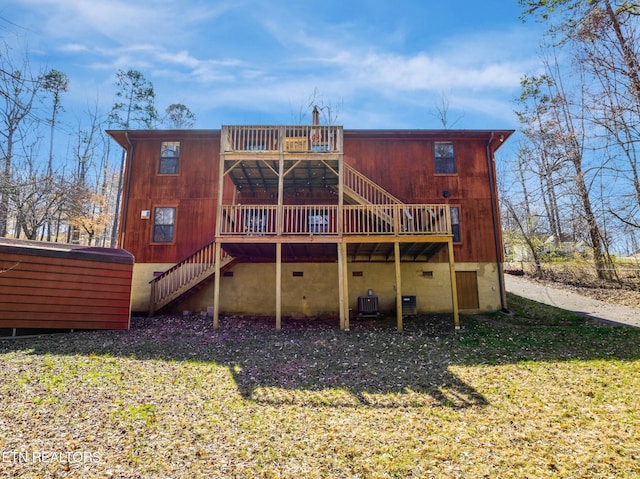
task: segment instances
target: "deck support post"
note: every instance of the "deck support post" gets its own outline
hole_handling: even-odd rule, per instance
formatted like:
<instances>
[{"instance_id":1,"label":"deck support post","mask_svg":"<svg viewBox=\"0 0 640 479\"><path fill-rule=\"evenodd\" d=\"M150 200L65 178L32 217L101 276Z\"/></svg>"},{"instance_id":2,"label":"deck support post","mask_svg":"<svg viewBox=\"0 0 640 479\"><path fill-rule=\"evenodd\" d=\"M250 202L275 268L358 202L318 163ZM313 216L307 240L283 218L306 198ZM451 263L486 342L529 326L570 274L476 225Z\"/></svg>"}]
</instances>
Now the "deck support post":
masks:
<instances>
[{"instance_id":1,"label":"deck support post","mask_svg":"<svg viewBox=\"0 0 640 479\"><path fill-rule=\"evenodd\" d=\"M220 269L221 257L221 246L220 242L215 242L214 265L214 283L213 324L213 328L216 329L219 327L219 309L220 287L221 278L220 277L221 267Z\"/></svg>"},{"instance_id":2,"label":"deck support post","mask_svg":"<svg viewBox=\"0 0 640 479\"><path fill-rule=\"evenodd\" d=\"M344 230L343 226L344 194L344 168L343 157L341 154L339 158L338 169L338 200L337 223L337 234L342 235ZM346 255L345 258L346 261Z\"/></svg>"},{"instance_id":3,"label":"deck support post","mask_svg":"<svg viewBox=\"0 0 640 479\"><path fill-rule=\"evenodd\" d=\"M284 220L283 215L284 193L284 150L281 142L280 148L280 152L278 164L278 189L277 196L276 219L276 231L278 236L282 235ZM280 136L284 142L285 136L285 129L281 128Z\"/></svg>"},{"instance_id":4,"label":"deck support post","mask_svg":"<svg viewBox=\"0 0 640 479\"><path fill-rule=\"evenodd\" d=\"M340 328L345 331L349 331L349 313L348 290L348 273L346 247L346 243L338 243L337 246L338 261L339 299Z\"/></svg>"},{"instance_id":5,"label":"deck support post","mask_svg":"<svg viewBox=\"0 0 640 479\"><path fill-rule=\"evenodd\" d=\"M448 256L450 276L452 303L455 329L458 330L460 329L458 304L457 287L455 269L454 255L453 250L453 243L451 238L447 243Z\"/></svg>"},{"instance_id":6,"label":"deck support post","mask_svg":"<svg viewBox=\"0 0 640 479\"><path fill-rule=\"evenodd\" d=\"M337 243L337 253L338 275L338 282L339 304L339 311L340 329L343 330L345 329L345 316L344 305L345 301L344 296L344 284L345 280L343 272L343 263L342 250L341 243Z\"/></svg>"},{"instance_id":7,"label":"deck support post","mask_svg":"<svg viewBox=\"0 0 640 479\"><path fill-rule=\"evenodd\" d=\"M279 331L281 330L281 299L282 271L282 243L278 242L276 245L276 286L275 284L276 292L276 330Z\"/></svg>"},{"instance_id":8,"label":"deck support post","mask_svg":"<svg viewBox=\"0 0 640 479\"><path fill-rule=\"evenodd\" d=\"M396 287L396 304L397 326L397 330L402 333L403 330L402 300L401 281L401 268L400 253L399 242L395 241L394 244L395 275Z\"/></svg>"}]
</instances>

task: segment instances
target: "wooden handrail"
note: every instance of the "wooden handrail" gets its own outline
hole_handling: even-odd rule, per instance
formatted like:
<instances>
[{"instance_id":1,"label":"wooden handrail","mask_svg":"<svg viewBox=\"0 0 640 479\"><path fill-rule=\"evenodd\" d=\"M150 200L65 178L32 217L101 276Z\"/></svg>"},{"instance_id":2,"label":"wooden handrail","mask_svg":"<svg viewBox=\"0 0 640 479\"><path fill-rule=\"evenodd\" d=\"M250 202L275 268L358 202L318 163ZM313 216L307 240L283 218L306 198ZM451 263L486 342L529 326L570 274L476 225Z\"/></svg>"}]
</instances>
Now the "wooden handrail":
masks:
<instances>
[{"instance_id":1,"label":"wooden handrail","mask_svg":"<svg viewBox=\"0 0 640 479\"><path fill-rule=\"evenodd\" d=\"M277 213L278 209L276 205L221 205L221 212L226 221L222 222L220 234L243 234L257 236L273 235L277 234Z\"/></svg>"},{"instance_id":2,"label":"wooden handrail","mask_svg":"<svg viewBox=\"0 0 640 479\"><path fill-rule=\"evenodd\" d=\"M383 188L347 164L343 164L343 177L344 187L347 188L364 200L362 204L383 205L403 204L403 202L388 192Z\"/></svg>"},{"instance_id":3,"label":"wooden handrail","mask_svg":"<svg viewBox=\"0 0 640 479\"><path fill-rule=\"evenodd\" d=\"M211 275L215 268L215 241L209 243L161 274L150 281L151 287L151 292L149 310L149 315L160 309L192 287ZM221 259L221 265L229 263L233 258L224 250L222 250Z\"/></svg>"}]
</instances>

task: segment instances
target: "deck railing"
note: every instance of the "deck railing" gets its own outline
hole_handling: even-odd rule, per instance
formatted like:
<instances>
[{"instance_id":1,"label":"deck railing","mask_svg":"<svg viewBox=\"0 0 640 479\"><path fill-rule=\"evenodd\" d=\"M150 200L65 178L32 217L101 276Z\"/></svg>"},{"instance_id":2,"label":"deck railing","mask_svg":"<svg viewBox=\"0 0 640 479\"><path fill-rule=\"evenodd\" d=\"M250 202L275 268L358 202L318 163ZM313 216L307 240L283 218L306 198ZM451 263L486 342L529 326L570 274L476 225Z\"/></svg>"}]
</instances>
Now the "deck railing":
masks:
<instances>
[{"instance_id":1,"label":"deck railing","mask_svg":"<svg viewBox=\"0 0 640 479\"><path fill-rule=\"evenodd\" d=\"M149 311L150 316L156 311L164 306L202 280L212 274L215 268L215 242L211 242L191 255L175 265L160 275L151 280L151 291ZM233 259L223 249L221 252L221 265L226 264Z\"/></svg>"},{"instance_id":2,"label":"deck railing","mask_svg":"<svg viewBox=\"0 0 640 479\"><path fill-rule=\"evenodd\" d=\"M222 218L220 235L254 236L287 235L446 235L451 234L451 224L448 205L438 204L390 204L388 205L347 205L343 206L341 223L337 205L283 205L279 215L277 205L225 205L221 206Z\"/></svg>"},{"instance_id":3,"label":"deck railing","mask_svg":"<svg viewBox=\"0 0 640 479\"><path fill-rule=\"evenodd\" d=\"M227 126L222 126L221 147L222 153L260 153L269 152L276 153L280 152L289 153L342 153L343 135L343 129L339 126L311 125L287 126Z\"/></svg>"}]
</instances>

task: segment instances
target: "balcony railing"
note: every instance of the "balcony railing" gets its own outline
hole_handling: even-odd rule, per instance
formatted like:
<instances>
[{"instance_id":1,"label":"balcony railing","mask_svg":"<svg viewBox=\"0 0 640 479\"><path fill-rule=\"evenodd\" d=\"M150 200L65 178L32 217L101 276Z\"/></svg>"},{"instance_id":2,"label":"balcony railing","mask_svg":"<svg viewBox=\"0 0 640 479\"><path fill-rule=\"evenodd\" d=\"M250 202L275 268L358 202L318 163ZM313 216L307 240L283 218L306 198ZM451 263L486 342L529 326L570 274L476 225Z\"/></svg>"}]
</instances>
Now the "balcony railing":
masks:
<instances>
[{"instance_id":1,"label":"balcony railing","mask_svg":"<svg viewBox=\"0 0 640 479\"><path fill-rule=\"evenodd\" d=\"M222 126L221 149L222 153L305 153L342 153L343 135L343 129L339 126L309 125L302 125L298 126Z\"/></svg>"},{"instance_id":2,"label":"balcony railing","mask_svg":"<svg viewBox=\"0 0 640 479\"><path fill-rule=\"evenodd\" d=\"M401 204L399 205L344 205L340 216L338 205L282 205L280 215L276 205L225 205L221 207L222 218L220 235L259 236L294 235L451 235L451 223L448 205L436 204Z\"/></svg>"}]
</instances>

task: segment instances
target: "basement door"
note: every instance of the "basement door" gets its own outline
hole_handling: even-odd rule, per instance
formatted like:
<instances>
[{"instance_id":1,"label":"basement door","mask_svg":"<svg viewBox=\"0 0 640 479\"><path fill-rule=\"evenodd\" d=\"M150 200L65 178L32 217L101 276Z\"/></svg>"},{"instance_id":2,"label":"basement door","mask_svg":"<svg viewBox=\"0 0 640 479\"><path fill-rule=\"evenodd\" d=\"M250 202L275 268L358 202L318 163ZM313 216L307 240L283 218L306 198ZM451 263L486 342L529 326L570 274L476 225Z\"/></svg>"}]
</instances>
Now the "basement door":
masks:
<instances>
[{"instance_id":1,"label":"basement door","mask_svg":"<svg viewBox=\"0 0 640 479\"><path fill-rule=\"evenodd\" d=\"M477 271L456 271L456 279L458 303L458 309L479 309L479 301L477 279Z\"/></svg>"}]
</instances>

